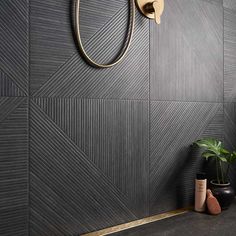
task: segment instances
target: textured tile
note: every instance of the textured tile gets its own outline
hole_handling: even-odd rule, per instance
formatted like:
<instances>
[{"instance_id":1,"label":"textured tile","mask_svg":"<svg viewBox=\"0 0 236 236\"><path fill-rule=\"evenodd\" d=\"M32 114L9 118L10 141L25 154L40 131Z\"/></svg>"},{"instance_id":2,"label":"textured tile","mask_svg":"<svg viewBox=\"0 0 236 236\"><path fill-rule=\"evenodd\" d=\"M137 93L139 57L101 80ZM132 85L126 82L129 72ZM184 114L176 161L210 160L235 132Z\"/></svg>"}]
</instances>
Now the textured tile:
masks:
<instances>
[{"instance_id":1,"label":"textured tile","mask_svg":"<svg viewBox=\"0 0 236 236\"><path fill-rule=\"evenodd\" d=\"M24 96L24 94L15 84L12 80L10 80L8 76L0 70L0 97L4 97L4 96L8 97L17 96Z\"/></svg>"},{"instance_id":2,"label":"textured tile","mask_svg":"<svg viewBox=\"0 0 236 236\"><path fill-rule=\"evenodd\" d=\"M54 52L45 49L45 52L41 50L41 45L38 40L34 40L34 34L40 34L40 28L36 28L37 32L33 33L32 46L33 49L39 47L38 50L46 55L32 52L32 67L31 90L34 96L41 97L68 97L91 98L148 99L149 94L148 90L149 86L149 21L142 17L137 11L135 33L130 50L124 61L115 67L103 70L94 68L86 64L79 54L77 50L70 53L67 46L59 51L53 39L55 47L49 46ZM117 55L120 50L126 36L128 18L128 5L122 3L122 7L115 4L113 16L107 21L92 35L85 40L85 47L89 55L99 62L109 62ZM62 58L60 68L53 57ZM64 52L69 55L64 57L60 57L59 54ZM68 44L74 47L75 42L71 40ZM54 15L54 20L58 21L58 15ZM54 34L61 38L59 33L54 32ZM64 37L70 37L66 34L61 32ZM65 14L65 9L60 10ZM86 25L86 30L90 29ZM94 5L93 3L93 9L96 9ZM93 25L92 19L90 24ZM48 40L46 36L44 40ZM45 67L41 65L45 63ZM102 22L106 19L101 20Z\"/></svg>"},{"instance_id":3,"label":"textured tile","mask_svg":"<svg viewBox=\"0 0 236 236\"><path fill-rule=\"evenodd\" d=\"M150 202L151 214L172 210L192 202L195 173L203 164L197 150L189 149L189 145L198 138L211 136L222 138L223 124L225 125L225 141L230 148L235 148L236 120L235 103L225 104L225 118L223 122L222 103L200 103L195 101L221 102L223 98L223 13L222 0L167 0L161 26L157 26L151 21L151 45L149 45L149 21L137 12L134 38L130 49L124 61L116 67L104 70L95 69L87 65L78 52L73 30L73 0L30 0L30 80L31 98L30 174L30 236L54 236L76 235L123 223L147 216ZM29 5L27 0L18 1L0 0L0 35L2 42L0 48L0 149L0 236L26 236L28 232L28 132L27 101L28 75L28 19ZM83 0L81 4L81 31L84 44L90 56L100 62L109 62L118 54L125 39L128 23L128 1ZM225 13L225 100L234 102L235 50L235 13L234 1L224 1ZM149 85L151 90L151 99L168 100L151 103L151 112L149 116ZM236 188L235 168L231 168L231 181ZM171 102L171 100L192 101L192 103ZM149 158L149 129L150 127L150 154ZM151 76L149 84L149 72Z\"/></svg>"},{"instance_id":4,"label":"textured tile","mask_svg":"<svg viewBox=\"0 0 236 236\"><path fill-rule=\"evenodd\" d=\"M223 6L223 0L204 0L202 1L206 1L210 3L217 4L221 4L219 5Z\"/></svg>"},{"instance_id":5,"label":"textured tile","mask_svg":"<svg viewBox=\"0 0 236 236\"><path fill-rule=\"evenodd\" d=\"M232 151L235 150L236 150L236 103L225 103L224 108L224 115L225 113L224 120L224 128L225 142L228 149ZM231 165L230 176L230 180L235 190L236 190L236 165L235 163L232 167Z\"/></svg>"},{"instance_id":6,"label":"textured tile","mask_svg":"<svg viewBox=\"0 0 236 236\"><path fill-rule=\"evenodd\" d=\"M200 101L219 102L223 101L223 37L223 10L221 5L217 4L212 4L206 1L186 0L170 0L166 1L165 12L162 18L162 23L158 28L152 21L151 26L150 62L151 90L151 99L156 100Z\"/></svg>"},{"instance_id":7,"label":"textured tile","mask_svg":"<svg viewBox=\"0 0 236 236\"><path fill-rule=\"evenodd\" d=\"M28 0L17 1L5 0L0 2L0 7L1 11L0 18L0 36L1 40L0 49L0 70L2 75L3 72L8 78L8 80L11 80L12 88L8 88L9 82L2 82L3 79L1 75L0 81L1 89L1 96L9 95L6 93L14 94L16 87L22 94L26 95L28 91Z\"/></svg>"},{"instance_id":8,"label":"textured tile","mask_svg":"<svg viewBox=\"0 0 236 236\"><path fill-rule=\"evenodd\" d=\"M189 147L194 141L202 137L212 137L223 138L223 111L222 104L212 103L206 103L166 102L151 102L151 123L150 146L150 204L151 214L154 214L176 209L187 205L191 205L193 198L194 180L196 172L202 167L202 160L197 150L193 150Z\"/></svg>"},{"instance_id":9,"label":"textured tile","mask_svg":"<svg viewBox=\"0 0 236 236\"><path fill-rule=\"evenodd\" d=\"M228 148L232 149L236 149L236 103L225 103L224 107L225 117L224 126L225 124L225 140L228 146Z\"/></svg>"},{"instance_id":10,"label":"textured tile","mask_svg":"<svg viewBox=\"0 0 236 236\"><path fill-rule=\"evenodd\" d=\"M236 10L236 1L234 0L223 0L223 3L224 7L229 9Z\"/></svg>"},{"instance_id":11,"label":"textured tile","mask_svg":"<svg viewBox=\"0 0 236 236\"><path fill-rule=\"evenodd\" d=\"M27 105L27 98L0 98L0 190L0 236L15 235L27 235L28 228L27 224L28 216L28 170L28 128Z\"/></svg>"},{"instance_id":12,"label":"textured tile","mask_svg":"<svg viewBox=\"0 0 236 236\"><path fill-rule=\"evenodd\" d=\"M39 88L64 64L75 54L78 56L78 52L76 48L76 43L73 38L73 28L72 17L74 13L74 0L48 0L50 1L30 0L31 10L30 24L31 26L31 56L30 60L31 66L31 93L35 92ZM99 1L99 5L97 0L91 0L89 1L81 1L81 22L81 34L84 42L86 42L101 28L110 21L110 20L125 4L125 0L117 1L113 0L109 1Z\"/></svg>"},{"instance_id":13,"label":"textured tile","mask_svg":"<svg viewBox=\"0 0 236 236\"><path fill-rule=\"evenodd\" d=\"M123 223L147 215L148 142L148 102L90 100L68 99L35 99L32 103L31 126L31 218L32 234L73 235L72 233L80 233L95 230L116 224Z\"/></svg>"},{"instance_id":14,"label":"textured tile","mask_svg":"<svg viewBox=\"0 0 236 236\"><path fill-rule=\"evenodd\" d=\"M225 102L235 102L236 100L236 47L236 12L226 9L224 11L224 90Z\"/></svg>"}]
</instances>

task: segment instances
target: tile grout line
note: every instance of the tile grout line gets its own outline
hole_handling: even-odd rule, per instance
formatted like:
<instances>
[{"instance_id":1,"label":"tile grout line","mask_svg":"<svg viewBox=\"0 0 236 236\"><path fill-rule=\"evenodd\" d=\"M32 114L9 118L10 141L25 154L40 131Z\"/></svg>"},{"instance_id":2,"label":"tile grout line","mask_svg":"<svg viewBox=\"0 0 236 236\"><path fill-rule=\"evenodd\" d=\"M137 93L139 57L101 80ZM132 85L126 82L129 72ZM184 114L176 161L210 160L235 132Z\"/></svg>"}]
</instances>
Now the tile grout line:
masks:
<instances>
[{"instance_id":1,"label":"tile grout line","mask_svg":"<svg viewBox=\"0 0 236 236\"><path fill-rule=\"evenodd\" d=\"M222 101L196 101L178 100L170 100L164 99L166 100L156 99L149 99L149 97L145 99L134 99L126 98L128 99L112 98L93 98L75 97L47 97L35 96L31 96L29 95L30 98L39 99L63 99L68 100L72 99L81 100L92 100L109 101L126 102L126 101L141 102L165 102L182 103L204 103L219 104L224 102ZM230 103L229 101L228 103ZM236 101L235 102L236 104Z\"/></svg>"},{"instance_id":2,"label":"tile grout line","mask_svg":"<svg viewBox=\"0 0 236 236\"><path fill-rule=\"evenodd\" d=\"M31 0L28 0L28 104L27 102L28 110L27 108L28 112L28 171L27 169L28 173L27 172L28 176L28 223L27 221L28 227L28 236L30 236L30 214L31 210L30 205L30 149L31 151L30 144L30 102L31 104L30 97L30 60L30 34L31 30L30 21L31 12L30 3Z\"/></svg>"},{"instance_id":3,"label":"tile grout line","mask_svg":"<svg viewBox=\"0 0 236 236\"><path fill-rule=\"evenodd\" d=\"M225 17L224 10L225 12L224 4L224 0L222 2L223 19L223 30L222 34L223 40L223 53L222 51L223 55L223 87L222 85L223 89L223 140L225 144Z\"/></svg>"},{"instance_id":4,"label":"tile grout line","mask_svg":"<svg viewBox=\"0 0 236 236\"><path fill-rule=\"evenodd\" d=\"M149 90L148 113L149 116L148 119L149 124L148 129L149 127L148 140L148 176L147 180L148 180L147 186L148 190L148 215L150 216L150 182L150 163L151 149L150 151L151 143L150 145L151 137L151 23L149 20Z\"/></svg>"}]
</instances>

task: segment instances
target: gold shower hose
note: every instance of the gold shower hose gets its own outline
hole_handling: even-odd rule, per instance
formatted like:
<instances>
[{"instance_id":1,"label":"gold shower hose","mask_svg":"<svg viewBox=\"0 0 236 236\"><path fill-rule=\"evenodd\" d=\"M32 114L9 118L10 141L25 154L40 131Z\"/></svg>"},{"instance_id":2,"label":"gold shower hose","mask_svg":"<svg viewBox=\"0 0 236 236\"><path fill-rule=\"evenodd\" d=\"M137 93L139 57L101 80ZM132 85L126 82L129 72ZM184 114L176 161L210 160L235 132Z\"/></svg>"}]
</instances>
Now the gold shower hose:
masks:
<instances>
[{"instance_id":1,"label":"gold shower hose","mask_svg":"<svg viewBox=\"0 0 236 236\"><path fill-rule=\"evenodd\" d=\"M130 7L131 11L129 23L130 28L129 31L128 35L127 42L120 54L112 63L108 64L100 64L91 59L84 49L80 33L80 19L79 21L80 15L80 0L76 0L76 5L75 10L76 8L75 25L75 31L78 42L78 44L80 51L86 62L90 64L91 66L99 68L108 68L113 66L117 64L122 61L128 51L129 48L131 43L134 31L135 19L135 0L130 0Z\"/></svg>"}]
</instances>

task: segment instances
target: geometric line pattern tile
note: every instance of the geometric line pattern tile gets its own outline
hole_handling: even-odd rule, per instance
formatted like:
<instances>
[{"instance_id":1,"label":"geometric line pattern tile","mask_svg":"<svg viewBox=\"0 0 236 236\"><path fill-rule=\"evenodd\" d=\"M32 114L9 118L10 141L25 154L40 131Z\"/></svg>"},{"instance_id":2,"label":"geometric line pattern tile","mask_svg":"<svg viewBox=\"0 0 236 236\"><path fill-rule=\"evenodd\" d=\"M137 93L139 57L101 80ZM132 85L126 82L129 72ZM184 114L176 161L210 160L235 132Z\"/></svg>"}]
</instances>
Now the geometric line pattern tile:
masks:
<instances>
[{"instance_id":1,"label":"geometric line pattern tile","mask_svg":"<svg viewBox=\"0 0 236 236\"><path fill-rule=\"evenodd\" d=\"M39 0L33 0L30 2L31 6L30 26L31 24L31 56L30 60L31 64L31 93L35 92L46 80L50 78L75 52L79 57L76 45L76 43L73 37L73 23L71 19L75 12L73 1L64 0L43 2ZM99 1L99 5L97 0L90 0L89 2L85 1L81 1L80 6L80 12L81 34L84 42L86 42L100 29L109 22L112 17L125 5L127 4L125 0L117 1L113 0L109 1Z\"/></svg>"},{"instance_id":2,"label":"geometric line pattern tile","mask_svg":"<svg viewBox=\"0 0 236 236\"><path fill-rule=\"evenodd\" d=\"M232 150L236 150L236 144L235 140L236 134L236 125L235 121L236 113L235 105L236 97L235 93L236 91L236 82L235 84L236 78L236 29L235 25L236 21L236 2L233 0L223 0L224 10L224 53L225 63L224 68L225 66L224 72L225 102L229 102L224 105L225 118L224 122L225 132L225 142L228 148ZM235 190L236 188L236 164L230 170L230 181Z\"/></svg>"},{"instance_id":3,"label":"geometric line pattern tile","mask_svg":"<svg viewBox=\"0 0 236 236\"><path fill-rule=\"evenodd\" d=\"M119 190L126 195L135 208L134 213L142 217L148 214L147 211L147 184L149 160L148 159L148 102L138 101L93 100L68 99L42 98L33 99L41 108L84 152L92 162L108 176Z\"/></svg>"},{"instance_id":4,"label":"geometric line pattern tile","mask_svg":"<svg viewBox=\"0 0 236 236\"><path fill-rule=\"evenodd\" d=\"M103 70L90 67L81 58L74 35L73 23L74 5L72 0L30 0L13 1L3 0L0 4L0 37L3 42L0 46L0 208L0 235L33 236L72 236L124 223L155 214L193 204L194 180L196 172L207 165L200 156L199 150L189 147L194 140L204 137L215 137L224 140L230 149L236 149L236 127L235 82L236 69L235 26L236 5L234 0L167 0L162 22L158 27L140 14L137 10L134 36L131 47L124 60L117 66ZM127 36L129 13L129 1L81 0L81 32L84 45L89 55L98 62L105 63L112 61L121 50ZM236 166L232 166L230 175L232 184L236 189ZM29 69L29 45L30 47L30 93L33 97L28 101ZM223 32L224 34L224 57L225 64L223 69ZM226 103L223 110L223 89ZM30 46L28 39L30 26Z\"/></svg>"},{"instance_id":5,"label":"geometric line pattern tile","mask_svg":"<svg viewBox=\"0 0 236 236\"><path fill-rule=\"evenodd\" d=\"M236 100L236 82L235 84L236 78L236 11L228 10L230 9L225 9L224 12L224 63L225 61L224 68L224 92L225 102L235 102Z\"/></svg>"},{"instance_id":6,"label":"geometric line pattern tile","mask_svg":"<svg viewBox=\"0 0 236 236\"><path fill-rule=\"evenodd\" d=\"M1 11L0 18L0 36L1 40L0 49L0 68L19 89L26 95L28 91L28 8L28 0L16 1L5 0L0 2L0 7Z\"/></svg>"},{"instance_id":7,"label":"geometric line pattern tile","mask_svg":"<svg viewBox=\"0 0 236 236\"><path fill-rule=\"evenodd\" d=\"M223 3L224 7L229 9L236 10L236 4L235 0L223 0Z\"/></svg>"},{"instance_id":8,"label":"geometric line pattern tile","mask_svg":"<svg viewBox=\"0 0 236 236\"><path fill-rule=\"evenodd\" d=\"M8 76L6 76L0 69L0 94L1 98L3 96L11 97L12 96L24 96L24 93L15 85L13 81L8 78Z\"/></svg>"},{"instance_id":9,"label":"geometric line pattern tile","mask_svg":"<svg viewBox=\"0 0 236 236\"><path fill-rule=\"evenodd\" d=\"M204 138L211 137L217 138L219 139L223 141L224 141L224 134L223 136L224 130L224 115L223 104L216 104L218 105L218 109L214 116L208 124L201 136L200 138L206 137Z\"/></svg>"},{"instance_id":10,"label":"geometric line pattern tile","mask_svg":"<svg viewBox=\"0 0 236 236\"><path fill-rule=\"evenodd\" d=\"M195 153L190 152L190 145L196 140L202 137L212 136L219 138L223 136L223 111L222 104L213 103L165 102L151 102L151 117L150 158L150 202L151 214L155 214L161 212L174 209L191 204L193 194L194 180L197 169L201 168L202 159Z\"/></svg>"},{"instance_id":11,"label":"geometric line pattern tile","mask_svg":"<svg viewBox=\"0 0 236 236\"><path fill-rule=\"evenodd\" d=\"M207 1L213 4L215 3L216 4L221 4L219 5L223 6L223 1L225 0L205 0L203 1ZM227 1L228 0L226 0L226 1Z\"/></svg>"},{"instance_id":12,"label":"geometric line pattern tile","mask_svg":"<svg viewBox=\"0 0 236 236\"><path fill-rule=\"evenodd\" d=\"M46 81L41 86L37 84L40 80L30 82L33 87L35 83L35 88L32 87L32 93L38 88L38 89L34 94L34 96L41 97L68 97L91 98L126 99L148 99L149 89L149 49L148 45L149 39L149 27L148 20L144 19L137 11L135 33L131 47L124 61L115 67L104 70L93 68L85 63L77 51ZM119 10L112 19L103 26L86 44L86 49L89 54L98 61L110 61L120 50L126 35L127 23L128 18L127 5ZM52 55L48 55L49 59ZM45 80L46 76L42 79Z\"/></svg>"},{"instance_id":13,"label":"geometric line pattern tile","mask_svg":"<svg viewBox=\"0 0 236 236\"><path fill-rule=\"evenodd\" d=\"M14 97L16 98L2 97L0 99L0 122L3 122L5 118L7 118L10 113L14 112L17 107L25 100L24 98Z\"/></svg>"},{"instance_id":14,"label":"geometric line pattern tile","mask_svg":"<svg viewBox=\"0 0 236 236\"><path fill-rule=\"evenodd\" d=\"M31 176L31 191L30 195L31 203L31 231L32 235L72 235L92 231L114 225L137 219L137 217L132 211L129 199L116 188L106 175L90 161L85 153L69 138L41 108L31 100L31 121L30 134L31 138L30 142L31 150L31 164L30 168Z\"/></svg>"},{"instance_id":15,"label":"geometric line pattern tile","mask_svg":"<svg viewBox=\"0 0 236 236\"><path fill-rule=\"evenodd\" d=\"M165 13L163 16L163 23L158 27L153 23L151 23L150 31L151 35L151 40L150 45L151 49L150 58L151 67L150 71L151 95L151 100L163 100L213 102L223 102L223 36L223 14L222 5L218 4L214 4L206 1L184 0L171 0L166 2Z\"/></svg>"},{"instance_id":16,"label":"geometric line pattern tile","mask_svg":"<svg viewBox=\"0 0 236 236\"><path fill-rule=\"evenodd\" d=\"M27 98L0 98L0 115L5 118L0 120L0 197L0 235L4 236L13 235L25 236L28 235L28 169L28 125ZM5 108L6 105L11 108L6 111ZM2 115L5 111L7 115Z\"/></svg>"},{"instance_id":17,"label":"geometric line pattern tile","mask_svg":"<svg viewBox=\"0 0 236 236\"><path fill-rule=\"evenodd\" d=\"M236 103L225 103L224 108L225 115L224 118L224 134L225 142L227 146L231 151L236 150ZM236 167L235 163L232 167L231 165L230 174L230 181L235 190L236 188Z\"/></svg>"},{"instance_id":18,"label":"geometric line pattern tile","mask_svg":"<svg viewBox=\"0 0 236 236\"><path fill-rule=\"evenodd\" d=\"M236 150L236 104L234 103L225 103L224 107L225 117L224 123L225 129L225 141L228 146L228 148L233 149L231 150Z\"/></svg>"}]
</instances>

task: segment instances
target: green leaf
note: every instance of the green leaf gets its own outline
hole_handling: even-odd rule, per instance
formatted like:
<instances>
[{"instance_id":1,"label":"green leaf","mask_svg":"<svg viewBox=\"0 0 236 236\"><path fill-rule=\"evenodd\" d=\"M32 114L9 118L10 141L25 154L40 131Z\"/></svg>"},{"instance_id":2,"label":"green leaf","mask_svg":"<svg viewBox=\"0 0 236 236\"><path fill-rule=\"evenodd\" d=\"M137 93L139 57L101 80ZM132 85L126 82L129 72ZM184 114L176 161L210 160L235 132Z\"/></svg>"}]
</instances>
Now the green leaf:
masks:
<instances>
[{"instance_id":1,"label":"green leaf","mask_svg":"<svg viewBox=\"0 0 236 236\"><path fill-rule=\"evenodd\" d=\"M195 142L195 144L196 144L200 147L207 149L207 150L212 152L216 154L217 156L221 154L220 150L223 149L223 145L222 142L212 138L204 138L206 139L202 139Z\"/></svg>"},{"instance_id":2,"label":"green leaf","mask_svg":"<svg viewBox=\"0 0 236 236\"><path fill-rule=\"evenodd\" d=\"M236 159L236 152L235 152L231 153L231 154L229 158L229 163L233 163Z\"/></svg>"},{"instance_id":3,"label":"green leaf","mask_svg":"<svg viewBox=\"0 0 236 236\"><path fill-rule=\"evenodd\" d=\"M231 153L227 150L223 148L221 148L220 151L222 154L229 154Z\"/></svg>"},{"instance_id":4,"label":"green leaf","mask_svg":"<svg viewBox=\"0 0 236 236\"><path fill-rule=\"evenodd\" d=\"M208 158L215 157L217 156L213 153L211 152L206 152L208 151L202 153L202 157L206 158L208 161Z\"/></svg>"},{"instance_id":5,"label":"green leaf","mask_svg":"<svg viewBox=\"0 0 236 236\"><path fill-rule=\"evenodd\" d=\"M224 162L228 162L228 159L224 157L218 157L220 161Z\"/></svg>"}]
</instances>

